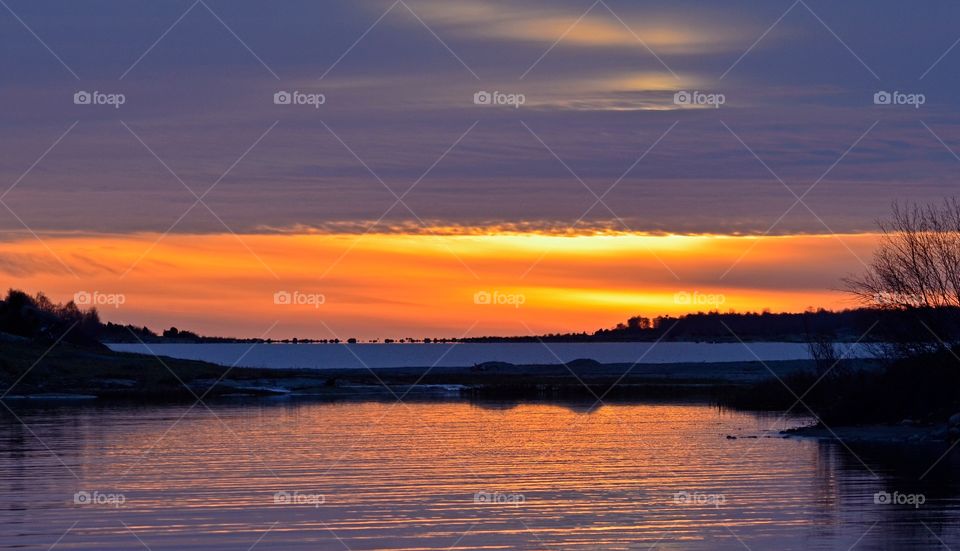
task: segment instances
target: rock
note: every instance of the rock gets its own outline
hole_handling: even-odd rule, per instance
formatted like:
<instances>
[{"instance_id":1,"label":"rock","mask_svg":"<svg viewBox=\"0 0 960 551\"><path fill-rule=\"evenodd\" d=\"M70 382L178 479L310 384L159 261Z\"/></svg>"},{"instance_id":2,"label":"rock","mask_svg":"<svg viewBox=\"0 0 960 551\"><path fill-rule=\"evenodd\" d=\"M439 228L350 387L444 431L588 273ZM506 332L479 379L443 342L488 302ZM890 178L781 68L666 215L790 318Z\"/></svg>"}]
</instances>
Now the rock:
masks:
<instances>
[{"instance_id":1,"label":"rock","mask_svg":"<svg viewBox=\"0 0 960 551\"><path fill-rule=\"evenodd\" d=\"M484 362L479 364L475 364L471 367L471 371L481 371L479 372L488 371L508 369L514 367L514 364L506 362L491 361L489 362Z\"/></svg>"},{"instance_id":2,"label":"rock","mask_svg":"<svg viewBox=\"0 0 960 551\"><path fill-rule=\"evenodd\" d=\"M956 427L951 427L948 431L947 435L949 441L953 442L954 441L960 440L960 428Z\"/></svg>"},{"instance_id":3,"label":"rock","mask_svg":"<svg viewBox=\"0 0 960 551\"><path fill-rule=\"evenodd\" d=\"M39 394L33 394L26 396L27 399L48 400L94 400L98 397L94 395L82 394L60 393L41 393Z\"/></svg>"},{"instance_id":4,"label":"rock","mask_svg":"<svg viewBox=\"0 0 960 551\"><path fill-rule=\"evenodd\" d=\"M100 381L103 386L110 388L111 387L115 388L118 387L128 388L136 386L138 382L132 379L103 379Z\"/></svg>"},{"instance_id":5,"label":"rock","mask_svg":"<svg viewBox=\"0 0 960 551\"><path fill-rule=\"evenodd\" d=\"M4 332L0 332L0 342L25 343L29 343L31 339L26 337L20 336L15 335Z\"/></svg>"}]
</instances>

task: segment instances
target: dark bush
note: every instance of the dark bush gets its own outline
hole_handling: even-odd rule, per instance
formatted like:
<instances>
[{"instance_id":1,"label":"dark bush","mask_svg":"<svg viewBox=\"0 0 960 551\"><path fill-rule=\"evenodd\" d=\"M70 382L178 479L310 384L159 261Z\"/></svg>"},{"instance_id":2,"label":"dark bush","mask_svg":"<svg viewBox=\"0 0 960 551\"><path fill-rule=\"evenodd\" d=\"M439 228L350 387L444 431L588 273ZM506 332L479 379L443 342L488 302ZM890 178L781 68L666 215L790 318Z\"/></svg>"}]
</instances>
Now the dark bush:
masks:
<instances>
[{"instance_id":1,"label":"dark bush","mask_svg":"<svg viewBox=\"0 0 960 551\"><path fill-rule=\"evenodd\" d=\"M0 332L41 341L53 341L62 337L64 341L79 344L89 345L98 343L98 335L101 325L96 308L85 311L80 310L73 301L62 304L54 304L42 292L33 297L19 290L10 289L5 297L0 303Z\"/></svg>"}]
</instances>

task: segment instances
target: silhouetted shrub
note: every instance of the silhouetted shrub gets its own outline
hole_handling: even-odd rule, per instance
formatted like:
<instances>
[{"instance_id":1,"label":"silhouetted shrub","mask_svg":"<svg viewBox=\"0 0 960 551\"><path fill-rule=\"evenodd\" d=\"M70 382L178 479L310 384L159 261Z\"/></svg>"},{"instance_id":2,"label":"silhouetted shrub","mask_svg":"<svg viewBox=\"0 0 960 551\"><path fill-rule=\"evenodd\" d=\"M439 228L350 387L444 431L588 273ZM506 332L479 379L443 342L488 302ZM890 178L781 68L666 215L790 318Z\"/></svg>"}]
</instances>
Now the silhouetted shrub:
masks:
<instances>
[{"instance_id":1,"label":"silhouetted shrub","mask_svg":"<svg viewBox=\"0 0 960 551\"><path fill-rule=\"evenodd\" d=\"M55 340L62 337L64 341L76 344L98 344L98 335L101 325L98 314L95 308L85 311L80 310L73 301L62 304L55 304L42 293L32 296L18 290L10 289L5 297L0 303L0 332L36 340Z\"/></svg>"}]
</instances>

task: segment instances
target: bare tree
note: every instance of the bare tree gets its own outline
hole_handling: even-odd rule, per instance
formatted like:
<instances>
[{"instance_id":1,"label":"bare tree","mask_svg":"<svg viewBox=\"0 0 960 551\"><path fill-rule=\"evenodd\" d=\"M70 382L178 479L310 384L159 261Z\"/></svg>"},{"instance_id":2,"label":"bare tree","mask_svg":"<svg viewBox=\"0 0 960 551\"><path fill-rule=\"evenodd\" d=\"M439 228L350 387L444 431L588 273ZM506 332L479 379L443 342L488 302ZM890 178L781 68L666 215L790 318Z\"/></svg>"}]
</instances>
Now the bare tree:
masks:
<instances>
[{"instance_id":1,"label":"bare tree","mask_svg":"<svg viewBox=\"0 0 960 551\"><path fill-rule=\"evenodd\" d=\"M807 315L802 318L808 351L815 364L817 376L823 377L831 373L835 375L845 370L838 365L842 357L837 350L835 333L817 322L816 318L810 315L813 311L808 311Z\"/></svg>"},{"instance_id":2,"label":"bare tree","mask_svg":"<svg viewBox=\"0 0 960 551\"><path fill-rule=\"evenodd\" d=\"M841 373L843 369L837 369L841 359L832 335L824 334L808 335L807 342L808 350L815 363L817 375L822 377L827 375L832 372L837 374Z\"/></svg>"},{"instance_id":3,"label":"bare tree","mask_svg":"<svg viewBox=\"0 0 960 551\"><path fill-rule=\"evenodd\" d=\"M858 277L845 279L848 289L867 306L891 313L885 326L889 333L886 337L894 339L904 353L916 353L953 346L957 343L956 319L960 306L960 202L955 198L949 198L939 205L893 204L891 220L878 223L881 235L880 242L866 273Z\"/></svg>"}]
</instances>

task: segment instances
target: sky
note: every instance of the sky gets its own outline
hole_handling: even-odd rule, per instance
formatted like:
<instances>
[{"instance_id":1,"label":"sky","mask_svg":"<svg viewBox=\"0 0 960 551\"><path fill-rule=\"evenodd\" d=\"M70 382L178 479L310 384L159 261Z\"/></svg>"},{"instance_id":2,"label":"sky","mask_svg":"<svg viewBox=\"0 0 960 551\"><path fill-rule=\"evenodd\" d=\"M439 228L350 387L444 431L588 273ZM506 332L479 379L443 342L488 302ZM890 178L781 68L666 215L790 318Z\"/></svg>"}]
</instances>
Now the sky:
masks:
<instances>
[{"instance_id":1,"label":"sky","mask_svg":"<svg viewBox=\"0 0 960 551\"><path fill-rule=\"evenodd\" d=\"M424 0L323 2L179 1L161 2L3 0L0 11L0 276L2 283L62 300L91 296L105 319L160 328L177 325L209 334L276 337L421 337L596 330L635 315L673 314L704 309L849 308L841 278L863 270L874 246L876 224L896 201L931 202L955 194L960 132L955 114L960 98L959 4L933 0L917 5L890 1L566 1ZM276 93L296 93L302 104L275 104Z\"/></svg>"}]
</instances>

